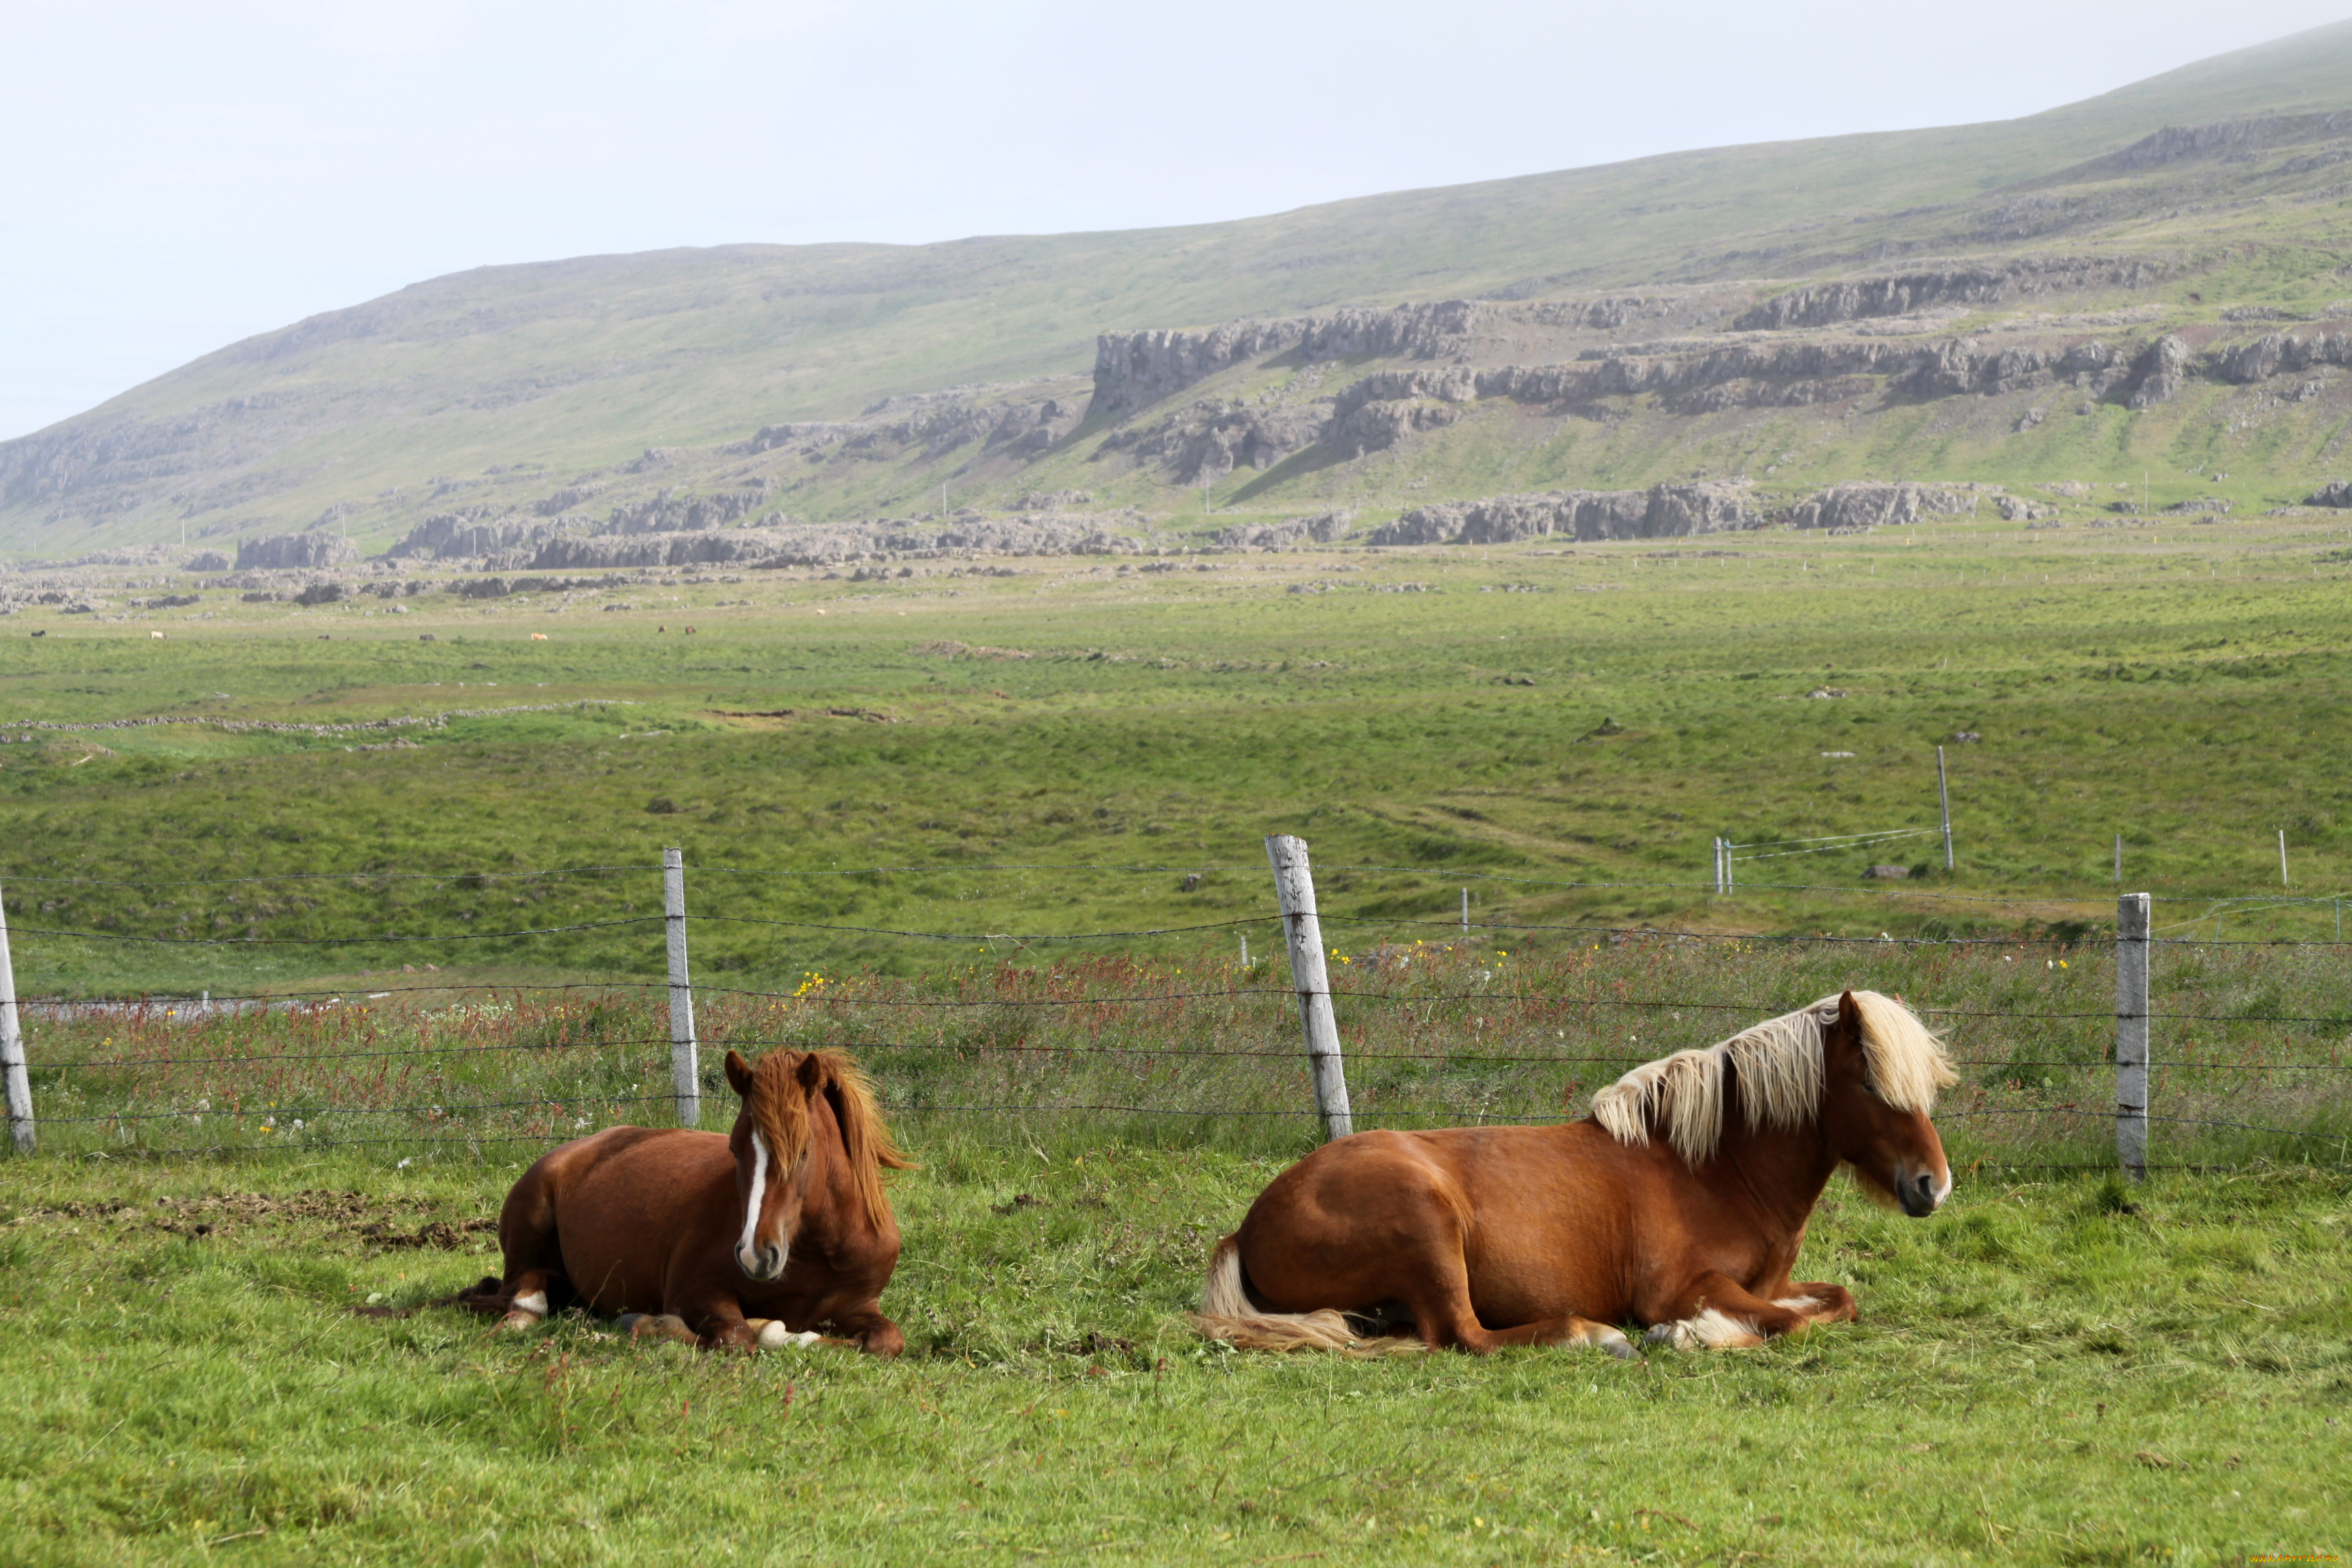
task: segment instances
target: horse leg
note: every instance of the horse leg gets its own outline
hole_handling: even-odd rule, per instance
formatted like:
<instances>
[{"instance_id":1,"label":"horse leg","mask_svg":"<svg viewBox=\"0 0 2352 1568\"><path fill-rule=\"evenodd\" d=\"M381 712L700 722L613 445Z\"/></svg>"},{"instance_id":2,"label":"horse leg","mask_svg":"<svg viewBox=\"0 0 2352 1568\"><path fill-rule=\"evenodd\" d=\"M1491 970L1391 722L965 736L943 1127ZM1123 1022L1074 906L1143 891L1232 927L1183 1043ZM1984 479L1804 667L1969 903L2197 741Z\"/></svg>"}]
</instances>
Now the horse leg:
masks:
<instances>
[{"instance_id":1,"label":"horse leg","mask_svg":"<svg viewBox=\"0 0 2352 1568\"><path fill-rule=\"evenodd\" d=\"M1675 1348L1745 1348L1761 1344L1768 1339L1798 1331L1812 1324L1811 1308L1801 1310L1755 1296L1727 1275L1711 1271L1698 1277L1652 1316L1654 1325L1645 1336L1645 1342L1671 1344Z\"/></svg>"},{"instance_id":2,"label":"horse leg","mask_svg":"<svg viewBox=\"0 0 2352 1568\"><path fill-rule=\"evenodd\" d=\"M873 1305L865 1309L846 1313L835 1313L830 1321L838 1332L863 1351L883 1358L893 1358L901 1353L904 1346L903 1334L897 1325Z\"/></svg>"},{"instance_id":3,"label":"horse leg","mask_svg":"<svg viewBox=\"0 0 2352 1568\"><path fill-rule=\"evenodd\" d=\"M1631 1359L1637 1353L1622 1331L1614 1326L1570 1315L1488 1331L1493 1345L1581 1346L1602 1349L1617 1359Z\"/></svg>"},{"instance_id":4,"label":"horse leg","mask_svg":"<svg viewBox=\"0 0 2352 1568\"><path fill-rule=\"evenodd\" d=\"M615 1325L632 1340L667 1339L701 1348L705 1342L682 1318L670 1314L634 1313L622 1314Z\"/></svg>"},{"instance_id":5,"label":"horse leg","mask_svg":"<svg viewBox=\"0 0 2352 1568\"><path fill-rule=\"evenodd\" d=\"M1858 1317L1857 1304L1851 1292L1841 1286L1825 1282L1794 1282L1789 1288L1789 1295L1774 1298L1774 1305L1803 1313L1811 1323L1819 1324L1854 1321Z\"/></svg>"},{"instance_id":6,"label":"horse leg","mask_svg":"<svg viewBox=\"0 0 2352 1568\"><path fill-rule=\"evenodd\" d=\"M504 1307L500 1328L520 1331L533 1328L572 1294L564 1270L555 1216L555 1195L542 1161L518 1181L502 1205L499 1226L505 1275L496 1296L482 1299L478 1310L490 1310Z\"/></svg>"},{"instance_id":7,"label":"horse leg","mask_svg":"<svg viewBox=\"0 0 2352 1568\"><path fill-rule=\"evenodd\" d=\"M1460 1226L1449 1217L1440 1235L1431 1237L1424 1279L1402 1294L1424 1342L1433 1350L1456 1346L1478 1355L1509 1346L1589 1346L1604 1349L1618 1359L1632 1358L1634 1349L1616 1327L1570 1314L1490 1331L1479 1321L1471 1299Z\"/></svg>"}]
</instances>

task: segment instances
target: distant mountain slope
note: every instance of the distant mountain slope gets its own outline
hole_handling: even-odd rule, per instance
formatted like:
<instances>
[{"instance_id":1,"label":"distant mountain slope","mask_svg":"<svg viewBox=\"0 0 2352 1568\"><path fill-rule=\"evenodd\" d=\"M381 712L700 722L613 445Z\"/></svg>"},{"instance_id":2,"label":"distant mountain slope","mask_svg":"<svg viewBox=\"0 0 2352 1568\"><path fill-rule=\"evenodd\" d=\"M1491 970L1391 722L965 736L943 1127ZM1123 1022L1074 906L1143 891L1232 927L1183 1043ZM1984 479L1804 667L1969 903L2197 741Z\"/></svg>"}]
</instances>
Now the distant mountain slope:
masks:
<instances>
[{"instance_id":1,"label":"distant mountain slope","mask_svg":"<svg viewBox=\"0 0 2352 1568\"><path fill-rule=\"evenodd\" d=\"M2206 61L2081 103L2009 122L1696 152L1457 187L1396 193L1195 228L976 238L929 246L726 247L493 268L436 279L227 347L38 434L0 446L0 550L57 557L112 546L266 533L333 521L378 546L440 510L539 507L582 470L612 470L646 447L702 447L793 422L852 419L882 399L976 384L1021 384L979 400L990 409L1085 404L1099 336L1423 299L1586 299L1647 289L1721 294L1727 315L1677 330L1819 328L1837 303L1772 307L1793 282L1899 275L1911 258L2100 257L2147 262L2153 296L2189 312L2224 309L2198 280L2217 277L2242 299L2319 312L2352 282L2331 272L2351 253L2329 114L2352 109L2352 22ZM1072 421L1032 413L1045 444L1028 458L973 465L935 429L848 478L801 486L789 510L814 520L899 506L958 470L1001 490L1066 484ZM2302 116L2284 131L2177 136L2118 156L2166 129ZM2259 159L2285 146L2307 158L2270 157L2263 189L2240 198L2231 158ZM1519 469L1465 459L1459 486L1502 485ZM1599 352L1600 341L1560 340L1548 353Z\"/></svg>"}]
</instances>

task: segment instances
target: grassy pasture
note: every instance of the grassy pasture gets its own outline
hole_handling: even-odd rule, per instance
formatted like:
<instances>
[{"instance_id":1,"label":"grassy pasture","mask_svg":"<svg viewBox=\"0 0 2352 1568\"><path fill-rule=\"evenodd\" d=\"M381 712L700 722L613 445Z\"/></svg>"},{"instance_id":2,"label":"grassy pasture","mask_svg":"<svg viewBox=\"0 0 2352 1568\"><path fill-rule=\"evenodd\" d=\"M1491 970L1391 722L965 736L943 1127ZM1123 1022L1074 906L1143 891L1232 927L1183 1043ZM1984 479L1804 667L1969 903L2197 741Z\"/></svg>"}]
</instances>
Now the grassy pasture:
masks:
<instances>
[{"instance_id":1,"label":"grassy pasture","mask_svg":"<svg viewBox=\"0 0 2352 1568\"><path fill-rule=\"evenodd\" d=\"M242 989L404 964L487 966L540 977L648 973L659 947L643 924L511 938L496 934L655 913L657 848L683 844L697 876L696 912L833 926L1048 935L1202 924L1269 913L1259 836L1279 828L1307 836L1352 941L1414 939L1457 910L1463 871L1531 879L1474 884L1482 920L1861 934L2092 928L2109 917L2117 832L2130 884L2157 891L2168 934L2334 939L2334 904L2278 906L2276 830L2288 832L2294 896L2331 895L2352 882L2345 523L2324 519L2043 534L1983 522L1841 540L1765 532L1695 544L1161 558L1139 563L1036 563L1021 576L853 584L791 573L625 590L643 609L604 614L593 595L462 607L428 595L409 616L226 605L104 625L53 616L1 642L0 867L19 926L170 942L25 936L18 962L28 992ZM697 930L699 973L788 979L813 966L911 970L971 953L849 931L716 925ZM1948 879L1931 843L1747 863L1733 900L1704 892L1714 834L1753 842L1933 825L1935 745L1948 749L1960 868ZM466 939L314 950L268 941L423 932ZM236 724L342 726L449 713L439 728L241 730ZM1895 889L1864 892L1861 873L1885 859L1923 873ZM95 731L29 728L149 717L225 721ZM638 868L559 878L509 875L584 866ZM938 869L844 878L837 871L894 865ZM218 880L325 872L303 883Z\"/></svg>"},{"instance_id":2,"label":"grassy pasture","mask_svg":"<svg viewBox=\"0 0 2352 1568\"><path fill-rule=\"evenodd\" d=\"M0 1409L14 1417L0 1555L12 1561L1135 1561L2203 1563L2347 1549L2347 1192L2339 1146L2159 1123L2158 1175L2142 1190L2040 1168L2104 1157L2113 833L2159 904L2158 1012L2157 1111L2346 1135L2343 949L2241 944L2332 935L2328 905L2263 906L2284 825L2302 894L2346 885L2344 527L2285 521L2103 536L1963 527L1833 541L1765 534L1689 546L1174 559L1173 573L1049 563L1011 580L682 583L642 612L513 601L391 616L225 605L212 621L47 622L0 643L11 718L72 724L171 713L323 725L520 704L591 704L391 731L0 728L0 861L26 994L324 988L349 1005L253 1016L141 1011L32 1021L43 1153L0 1163ZM1202 1346L1181 1323L1209 1243L1310 1134L1258 837L1279 829L1314 843L1359 1108L1405 1123L1557 1115L1621 1068L1852 982L1943 1009L1964 1074L1941 1117L1962 1184L1943 1215L1906 1222L1833 1186L1806 1258L1862 1298L1864 1322L1759 1352L1615 1363L1576 1352L1360 1363L1239 1357ZM911 1343L895 1366L824 1354L727 1361L621 1343L587 1321L506 1340L445 1313L359 1320L351 1302L416 1303L495 1267L483 1221L525 1159L583 1124L663 1120L667 1020L635 983L660 973L656 925L449 939L656 913L657 884L646 868L672 842L689 858L695 933L706 1063L728 1041L850 1044L876 1070L924 1167L897 1182L908 1256L885 1301ZM1732 900L1704 893L1707 837L1788 838L1930 821L1935 743L1951 748L1962 868L1872 891L1859 854L1749 863ZM61 936L138 937L369 938L345 946L194 946ZM1498 928L1583 923L1695 929L1707 943ZM1038 937L1186 926L1213 929L1065 946ZM1973 946L1762 939L1978 935ZM971 932L971 942L917 942L839 926ZM1465 879L1486 931L1452 928Z\"/></svg>"},{"instance_id":3,"label":"grassy pasture","mask_svg":"<svg viewBox=\"0 0 2352 1568\"><path fill-rule=\"evenodd\" d=\"M2338 1479L2352 1464L2346 1178L2284 1169L2158 1179L2126 1194L2102 1179L1966 1179L1942 1215L1907 1222L1833 1186L1808 1244L1809 1264L1856 1289L1864 1321L1759 1352L1614 1362L1580 1351L1379 1362L1239 1356L1201 1344L1181 1321L1206 1249L1280 1163L1268 1154L940 1135L919 1140L926 1167L897 1183L908 1254L885 1300L910 1341L896 1365L826 1352L732 1359L621 1342L589 1320L507 1338L442 1310L387 1322L347 1314L352 1301L418 1302L497 1266L483 1230L516 1162L334 1154L256 1165L19 1161L0 1164L5 1273L0 1404L15 1436L0 1459L5 1556L23 1564L210 1561L517 1563L971 1561L1956 1563L1962 1562L2227 1563L2270 1552L2343 1552L2352 1523Z\"/></svg>"}]
</instances>

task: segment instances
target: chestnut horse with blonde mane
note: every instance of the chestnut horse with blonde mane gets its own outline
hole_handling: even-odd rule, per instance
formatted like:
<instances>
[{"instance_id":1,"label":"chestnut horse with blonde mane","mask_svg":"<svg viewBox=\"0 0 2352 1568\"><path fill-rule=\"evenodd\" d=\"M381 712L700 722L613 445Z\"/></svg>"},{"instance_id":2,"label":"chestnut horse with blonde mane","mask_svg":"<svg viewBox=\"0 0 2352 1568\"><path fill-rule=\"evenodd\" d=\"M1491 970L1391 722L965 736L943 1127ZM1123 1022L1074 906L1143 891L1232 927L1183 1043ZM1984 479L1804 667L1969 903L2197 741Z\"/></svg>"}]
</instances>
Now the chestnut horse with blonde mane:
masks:
<instances>
[{"instance_id":1,"label":"chestnut horse with blonde mane","mask_svg":"<svg viewBox=\"0 0 2352 1568\"><path fill-rule=\"evenodd\" d=\"M726 1075L743 1103L730 1134L618 1126L565 1144L542 1156L513 1184L499 1219L505 1273L458 1297L458 1303L525 1330L571 1303L618 1315L630 1332L738 1349L816 1343L826 1330L878 1355L898 1354L904 1338L877 1305L900 1252L900 1237L880 1178L882 1167L909 1168L884 1125L869 1080L849 1058L833 1051L774 1051L754 1065L729 1050Z\"/></svg>"},{"instance_id":2,"label":"chestnut horse with blonde mane","mask_svg":"<svg viewBox=\"0 0 2352 1568\"><path fill-rule=\"evenodd\" d=\"M1411 1342L1366 1342L1407 1325L1428 1349L1579 1344L1633 1354L1620 1324L1649 1325L1648 1342L1728 1348L1856 1317L1854 1298L1839 1285L1790 1279L1810 1215L1832 1173L1844 1164L1870 1192L1916 1217L1934 1213L1951 1190L1949 1169L1929 1115L1937 1089L1957 1081L1940 1042L1898 1001L1869 991L1847 991L1719 1042L1639 1066L1594 1096L1592 1118L1559 1126L1368 1131L1331 1142L1276 1177L1212 1256L1197 1324L1207 1334L1247 1349L1404 1349Z\"/></svg>"}]
</instances>

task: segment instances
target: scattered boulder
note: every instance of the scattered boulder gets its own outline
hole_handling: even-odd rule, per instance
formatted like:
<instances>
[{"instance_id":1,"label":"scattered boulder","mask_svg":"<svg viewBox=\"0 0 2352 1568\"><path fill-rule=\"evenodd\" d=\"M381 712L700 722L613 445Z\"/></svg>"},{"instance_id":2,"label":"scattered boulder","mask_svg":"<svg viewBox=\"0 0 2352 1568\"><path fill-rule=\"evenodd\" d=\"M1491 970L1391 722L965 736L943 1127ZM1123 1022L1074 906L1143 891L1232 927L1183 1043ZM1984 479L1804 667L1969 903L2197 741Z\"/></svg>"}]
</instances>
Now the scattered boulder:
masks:
<instances>
[{"instance_id":1,"label":"scattered boulder","mask_svg":"<svg viewBox=\"0 0 2352 1568\"><path fill-rule=\"evenodd\" d=\"M207 550L197 552L183 563L181 570L192 573L213 573L231 570L234 563L229 556L216 550Z\"/></svg>"},{"instance_id":2,"label":"scattered boulder","mask_svg":"<svg viewBox=\"0 0 2352 1568\"><path fill-rule=\"evenodd\" d=\"M1898 865L1874 865L1866 868L1864 873L1864 879L1907 879L1911 874L1909 868Z\"/></svg>"},{"instance_id":3,"label":"scattered boulder","mask_svg":"<svg viewBox=\"0 0 2352 1568\"><path fill-rule=\"evenodd\" d=\"M2333 508L2352 508L2352 480L2337 480L2321 489L2306 498L2302 504L2308 506Z\"/></svg>"}]
</instances>

